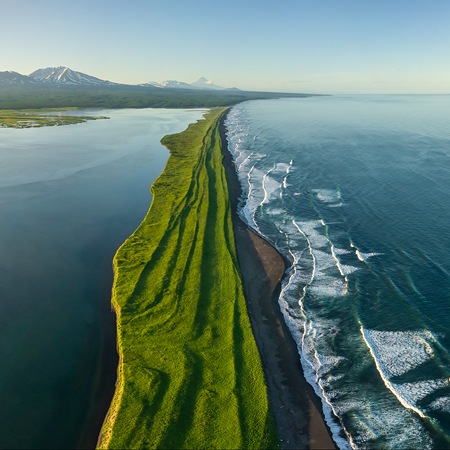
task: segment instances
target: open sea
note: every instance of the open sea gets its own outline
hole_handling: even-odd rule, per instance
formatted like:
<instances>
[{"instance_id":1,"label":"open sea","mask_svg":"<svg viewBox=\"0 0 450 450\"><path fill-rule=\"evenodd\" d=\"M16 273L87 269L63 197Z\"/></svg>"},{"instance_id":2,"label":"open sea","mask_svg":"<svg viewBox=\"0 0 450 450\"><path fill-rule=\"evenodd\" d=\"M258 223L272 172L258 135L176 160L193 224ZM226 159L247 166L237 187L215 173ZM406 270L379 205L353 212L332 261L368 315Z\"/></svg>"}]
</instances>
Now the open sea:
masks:
<instances>
[{"instance_id":1,"label":"open sea","mask_svg":"<svg viewBox=\"0 0 450 450\"><path fill-rule=\"evenodd\" d=\"M249 225L274 244L292 263L283 281L279 304L297 345L305 376L321 399L325 417L339 448L431 449L450 448L450 96L394 95L328 96L247 102L233 107L227 120L229 146L244 190L239 213Z\"/></svg>"}]
</instances>

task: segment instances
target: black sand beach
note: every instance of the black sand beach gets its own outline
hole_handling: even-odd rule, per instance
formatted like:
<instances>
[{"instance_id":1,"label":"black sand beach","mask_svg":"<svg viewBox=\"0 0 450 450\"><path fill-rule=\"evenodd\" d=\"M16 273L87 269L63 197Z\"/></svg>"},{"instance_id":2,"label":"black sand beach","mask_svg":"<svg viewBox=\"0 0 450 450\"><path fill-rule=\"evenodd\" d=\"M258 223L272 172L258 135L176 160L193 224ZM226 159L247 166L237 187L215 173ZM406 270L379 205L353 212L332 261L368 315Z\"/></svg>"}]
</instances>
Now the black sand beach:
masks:
<instances>
[{"instance_id":1,"label":"black sand beach","mask_svg":"<svg viewBox=\"0 0 450 450\"><path fill-rule=\"evenodd\" d=\"M283 449L336 449L323 416L320 400L304 377L299 359L296 345L284 321L277 301L280 288L280 282L286 269L286 263L278 252L270 244L247 227L237 215L237 206L241 188L227 144L224 124L222 120L221 129L222 146L224 158L223 163L226 170L229 188L236 244L241 274L247 301L247 305L257 345L260 352L266 379L268 391Z\"/></svg>"}]
</instances>

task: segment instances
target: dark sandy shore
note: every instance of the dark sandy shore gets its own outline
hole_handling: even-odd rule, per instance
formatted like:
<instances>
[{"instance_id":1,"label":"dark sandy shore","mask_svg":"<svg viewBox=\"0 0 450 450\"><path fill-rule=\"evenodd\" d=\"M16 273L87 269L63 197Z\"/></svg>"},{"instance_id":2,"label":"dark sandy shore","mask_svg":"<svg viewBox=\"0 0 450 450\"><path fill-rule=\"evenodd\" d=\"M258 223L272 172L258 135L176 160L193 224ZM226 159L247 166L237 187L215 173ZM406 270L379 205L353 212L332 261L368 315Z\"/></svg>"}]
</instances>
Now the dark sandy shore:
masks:
<instances>
[{"instance_id":1,"label":"dark sandy shore","mask_svg":"<svg viewBox=\"0 0 450 450\"><path fill-rule=\"evenodd\" d=\"M224 158L223 163L227 174L233 218L233 224L240 269L247 301L247 305L257 345L260 352L268 388L269 398L274 414L283 449L336 449L331 437L330 431L324 421L320 401L309 384L305 380L299 359L296 345L284 321L277 301L280 290L280 282L286 269L286 263L280 254L270 244L247 227L237 215L237 202L242 191L229 150L228 151L224 125L222 120L221 131Z\"/></svg>"}]
</instances>

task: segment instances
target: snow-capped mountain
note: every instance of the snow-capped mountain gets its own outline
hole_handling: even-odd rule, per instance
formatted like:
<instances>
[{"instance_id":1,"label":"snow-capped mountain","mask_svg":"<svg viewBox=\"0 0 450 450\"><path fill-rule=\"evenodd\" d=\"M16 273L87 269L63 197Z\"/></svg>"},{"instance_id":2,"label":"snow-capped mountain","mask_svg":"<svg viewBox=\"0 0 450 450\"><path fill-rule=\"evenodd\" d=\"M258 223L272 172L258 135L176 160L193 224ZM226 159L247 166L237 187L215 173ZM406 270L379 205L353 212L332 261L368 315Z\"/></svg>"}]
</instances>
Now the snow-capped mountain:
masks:
<instances>
[{"instance_id":1,"label":"snow-capped mountain","mask_svg":"<svg viewBox=\"0 0 450 450\"><path fill-rule=\"evenodd\" d=\"M182 82L174 80L167 80L160 82L150 82L139 85L141 86L153 86L159 88L191 89L202 90L224 90L226 89L201 76L196 82L190 83ZM230 89L236 89L235 87Z\"/></svg>"},{"instance_id":2,"label":"snow-capped mountain","mask_svg":"<svg viewBox=\"0 0 450 450\"><path fill-rule=\"evenodd\" d=\"M161 82L156 82L154 81L146 83L140 84L140 86L151 86L161 88L165 88L186 89L198 89L189 83L181 82L174 80L166 80Z\"/></svg>"},{"instance_id":3,"label":"snow-capped mountain","mask_svg":"<svg viewBox=\"0 0 450 450\"><path fill-rule=\"evenodd\" d=\"M85 86L108 85L116 84L82 73L75 71L67 67L48 67L50 68L38 69L29 75L30 78L37 82L67 85L81 85Z\"/></svg>"},{"instance_id":4,"label":"snow-capped mountain","mask_svg":"<svg viewBox=\"0 0 450 450\"><path fill-rule=\"evenodd\" d=\"M35 84L35 81L29 77L13 71L3 71L5 72L0 72L0 85L18 85Z\"/></svg>"},{"instance_id":5,"label":"snow-capped mountain","mask_svg":"<svg viewBox=\"0 0 450 450\"><path fill-rule=\"evenodd\" d=\"M203 77L201 77L191 85L195 87L195 88L200 89L204 89L221 90L226 89L222 87L213 83L214 82Z\"/></svg>"},{"instance_id":6,"label":"snow-capped mountain","mask_svg":"<svg viewBox=\"0 0 450 450\"><path fill-rule=\"evenodd\" d=\"M125 86L122 84L108 81L80 72L71 69L67 67L59 66L61 67L51 67L38 69L27 76L16 72L10 71L0 72L0 86L13 85L33 85L37 87L45 85L48 86L73 86L92 87ZM151 82L140 84L138 86L150 88L169 89L214 90L240 90L236 88L224 88L201 76L197 81L190 83L182 82L174 80L168 80L161 82Z\"/></svg>"}]
</instances>

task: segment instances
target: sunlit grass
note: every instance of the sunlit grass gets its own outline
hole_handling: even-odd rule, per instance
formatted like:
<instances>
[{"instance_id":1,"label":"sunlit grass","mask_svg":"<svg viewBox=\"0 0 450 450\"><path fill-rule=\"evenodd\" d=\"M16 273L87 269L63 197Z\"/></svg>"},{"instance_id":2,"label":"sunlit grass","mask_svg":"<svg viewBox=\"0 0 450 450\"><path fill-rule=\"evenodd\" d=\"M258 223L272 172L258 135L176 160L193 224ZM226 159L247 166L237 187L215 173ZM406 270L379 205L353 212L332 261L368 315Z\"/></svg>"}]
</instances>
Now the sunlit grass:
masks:
<instances>
[{"instance_id":1,"label":"sunlit grass","mask_svg":"<svg viewBox=\"0 0 450 450\"><path fill-rule=\"evenodd\" d=\"M222 160L219 122L225 109L216 109L208 113L204 119L192 125L183 133L167 136L161 141L171 152L166 169L152 187L153 199L150 211L134 234L121 247L114 258L115 278L113 290L113 304L117 312L119 363L117 389L102 434L100 448L274 448L279 445L274 423L269 407L261 363L248 318L236 256L227 185Z\"/></svg>"},{"instance_id":2,"label":"sunlit grass","mask_svg":"<svg viewBox=\"0 0 450 450\"><path fill-rule=\"evenodd\" d=\"M55 126L75 124L85 122L89 120L103 119L106 117L84 116L79 116L61 115L56 113L62 109L48 109L44 110L0 110L0 128L30 128L48 126ZM64 110L75 109L77 108L67 108Z\"/></svg>"}]
</instances>

